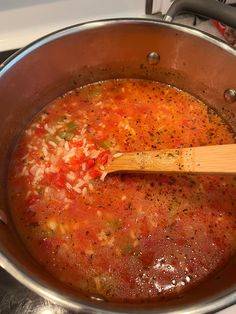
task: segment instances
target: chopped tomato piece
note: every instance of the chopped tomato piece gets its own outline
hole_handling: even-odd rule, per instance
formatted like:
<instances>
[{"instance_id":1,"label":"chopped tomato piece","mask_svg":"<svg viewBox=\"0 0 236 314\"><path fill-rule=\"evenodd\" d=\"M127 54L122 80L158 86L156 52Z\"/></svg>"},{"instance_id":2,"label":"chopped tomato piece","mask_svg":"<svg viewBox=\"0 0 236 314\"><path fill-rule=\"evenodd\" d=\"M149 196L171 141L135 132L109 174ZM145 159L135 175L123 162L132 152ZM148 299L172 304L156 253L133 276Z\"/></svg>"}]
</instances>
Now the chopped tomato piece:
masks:
<instances>
[{"instance_id":1,"label":"chopped tomato piece","mask_svg":"<svg viewBox=\"0 0 236 314\"><path fill-rule=\"evenodd\" d=\"M111 153L109 150L105 150L107 151L102 151L99 155L97 159L97 162L102 165L106 164L108 160L108 158Z\"/></svg>"},{"instance_id":2,"label":"chopped tomato piece","mask_svg":"<svg viewBox=\"0 0 236 314\"><path fill-rule=\"evenodd\" d=\"M76 199L77 195L77 194L74 190L68 189L66 189L66 194L68 198L73 200Z\"/></svg>"},{"instance_id":3,"label":"chopped tomato piece","mask_svg":"<svg viewBox=\"0 0 236 314\"><path fill-rule=\"evenodd\" d=\"M190 121L184 120L182 120L182 126L184 126L188 128L192 127L191 126L189 122Z\"/></svg>"},{"instance_id":4,"label":"chopped tomato piece","mask_svg":"<svg viewBox=\"0 0 236 314\"><path fill-rule=\"evenodd\" d=\"M101 176L101 172L99 170L93 169L95 170L90 170L88 173L91 178L95 178Z\"/></svg>"},{"instance_id":5,"label":"chopped tomato piece","mask_svg":"<svg viewBox=\"0 0 236 314\"><path fill-rule=\"evenodd\" d=\"M43 125L41 124L40 126L35 129L35 134L39 136L40 136L45 134L45 130Z\"/></svg>"},{"instance_id":6,"label":"chopped tomato piece","mask_svg":"<svg viewBox=\"0 0 236 314\"><path fill-rule=\"evenodd\" d=\"M184 246L186 243L185 239L181 238L180 239L176 239L178 240L176 241L179 246Z\"/></svg>"},{"instance_id":7,"label":"chopped tomato piece","mask_svg":"<svg viewBox=\"0 0 236 314\"><path fill-rule=\"evenodd\" d=\"M60 167L60 170L64 172L67 172L69 168L68 165L69 164L62 163Z\"/></svg>"},{"instance_id":8,"label":"chopped tomato piece","mask_svg":"<svg viewBox=\"0 0 236 314\"><path fill-rule=\"evenodd\" d=\"M68 143L70 148L76 147L80 147L83 146L83 141L81 140L77 142L73 142L73 141Z\"/></svg>"},{"instance_id":9,"label":"chopped tomato piece","mask_svg":"<svg viewBox=\"0 0 236 314\"><path fill-rule=\"evenodd\" d=\"M77 165L82 163L85 159L85 155L84 154L80 154L82 155L76 156L71 158L69 162L71 165Z\"/></svg>"},{"instance_id":10,"label":"chopped tomato piece","mask_svg":"<svg viewBox=\"0 0 236 314\"><path fill-rule=\"evenodd\" d=\"M95 160L94 159L90 159L86 161L87 169L88 169L92 168L95 164Z\"/></svg>"},{"instance_id":11,"label":"chopped tomato piece","mask_svg":"<svg viewBox=\"0 0 236 314\"><path fill-rule=\"evenodd\" d=\"M123 101L125 98L125 96L121 95L117 95L115 98L115 100L119 101Z\"/></svg>"},{"instance_id":12,"label":"chopped tomato piece","mask_svg":"<svg viewBox=\"0 0 236 314\"><path fill-rule=\"evenodd\" d=\"M54 176L54 181L53 179L54 184L58 187L64 187L66 182L66 179L64 174L58 173Z\"/></svg>"},{"instance_id":13,"label":"chopped tomato piece","mask_svg":"<svg viewBox=\"0 0 236 314\"><path fill-rule=\"evenodd\" d=\"M27 205L29 206L34 204L39 198L37 195L34 195L30 196L27 200Z\"/></svg>"}]
</instances>

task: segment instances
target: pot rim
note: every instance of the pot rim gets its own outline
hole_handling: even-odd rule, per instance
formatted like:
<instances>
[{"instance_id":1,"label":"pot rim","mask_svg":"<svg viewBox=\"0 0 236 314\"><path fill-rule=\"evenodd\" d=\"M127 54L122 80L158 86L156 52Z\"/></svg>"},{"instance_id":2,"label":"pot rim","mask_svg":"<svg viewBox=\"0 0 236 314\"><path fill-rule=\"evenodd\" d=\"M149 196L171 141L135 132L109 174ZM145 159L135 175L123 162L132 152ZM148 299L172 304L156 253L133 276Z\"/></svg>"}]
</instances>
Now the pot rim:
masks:
<instances>
[{"instance_id":1,"label":"pot rim","mask_svg":"<svg viewBox=\"0 0 236 314\"><path fill-rule=\"evenodd\" d=\"M50 42L65 36L87 30L112 25L119 23L124 24L134 23L133 24L159 25L192 35L207 41L226 51L236 57L236 51L230 46L222 40L194 28L175 23L171 23L160 20L141 18L111 18L85 22L73 25L48 34L34 41L25 47L17 51L0 65L0 78L18 62L23 58L33 51ZM112 309L108 303L102 303L85 302L75 297L66 296L58 291L47 288L42 281L34 278L27 269L18 263L14 257L3 252L0 247L0 265L10 274L24 285L42 297L47 299L69 309L78 311L85 310L94 313L111 313L115 314L128 313L137 313L142 314L147 313L147 310L131 308L121 308L117 310ZM195 314L200 314L218 311L223 309L236 303L236 289L233 288L215 298L208 299L202 303L198 303L188 308L180 308L176 310L170 308L163 311L152 309L148 310L149 313L169 313L178 314L182 313Z\"/></svg>"}]
</instances>

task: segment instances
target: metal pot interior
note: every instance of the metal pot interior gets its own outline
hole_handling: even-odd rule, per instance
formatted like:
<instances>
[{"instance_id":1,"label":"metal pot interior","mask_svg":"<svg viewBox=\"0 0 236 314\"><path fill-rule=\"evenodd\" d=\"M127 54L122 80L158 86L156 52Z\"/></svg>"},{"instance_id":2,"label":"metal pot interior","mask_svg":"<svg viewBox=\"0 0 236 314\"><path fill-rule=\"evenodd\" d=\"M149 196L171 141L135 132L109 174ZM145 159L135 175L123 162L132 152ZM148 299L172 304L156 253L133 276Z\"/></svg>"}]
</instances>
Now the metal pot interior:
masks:
<instances>
[{"instance_id":1,"label":"metal pot interior","mask_svg":"<svg viewBox=\"0 0 236 314\"><path fill-rule=\"evenodd\" d=\"M6 179L11 153L15 143L21 131L37 112L41 110L47 103L67 91L79 86L96 81L114 78L142 78L164 82L173 85L190 93L203 101L211 107L216 109L236 132L236 103L227 103L224 98L224 91L229 88L236 88L235 74L236 62L236 52L225 44L198 31L180 26L155 21L131 20L102 21L75 26L55 33L38 41L27 47L7 62L0 71L0 114L2 118L0 126L0 183L0 209L5 211L8 217L8 225L0 224L0 264L15 277L42 296L78 311L87 309L90 313L103 310L118 312L131 312L136 313L149 311L154 313L181 312L202 313L219 309L234 302L236 298L236 260L232 259L225 267L207 281L189 291L185 295L175 299L146 304L126 304L100 303L76 292L69 288L62 285L43 270L24 248L14 229L11 219L7 201L7 192ZM151 65L147 55L152 52L160 54L160 60Z\"/></svg>"}]
</instances>

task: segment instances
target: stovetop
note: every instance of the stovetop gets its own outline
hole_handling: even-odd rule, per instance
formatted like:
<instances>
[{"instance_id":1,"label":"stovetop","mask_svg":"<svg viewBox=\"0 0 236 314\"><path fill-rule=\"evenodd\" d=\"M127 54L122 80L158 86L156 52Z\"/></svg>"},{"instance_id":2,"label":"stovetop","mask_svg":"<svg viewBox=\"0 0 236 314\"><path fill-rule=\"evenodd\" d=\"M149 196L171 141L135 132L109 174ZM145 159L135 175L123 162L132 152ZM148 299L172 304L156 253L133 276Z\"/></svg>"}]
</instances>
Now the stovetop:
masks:
<instances>
[{"instance_id":1,"label":"stovetop","mask_svg":"<svg viewBox=\"0 0 236 314\"><path fill-rule=\"evenodd\" d=\"M0 52L0 64L10 56L18 50L16 48L15 50L11 50Z\"/></svg>"},{"instance_id":2,"label":"stovetop","mask_svg":"<svg viewBox=\"0 0 236 314\"><path fill-rule=\"evenodd\" d=\"M22 285L6 272L2 269L0 269L0 313L3 314L72 314L72 312L66 310L61 307L55 305L42 298Z\"/></svg>"},{"instance_id":3,"label":"stovetop","mask_svg":"<svg viewBox=\"0 0 236 314\"><path fill-rule=\"evenodd\" d=\"M73 314L72 312L65 309L49 302L28 289L21 284L4 270L0 268L0 314ZM8 57L12 54L18 50L9 50L11 51L0 52L0 64ZM236 313L236 304L222 311L218 312L218 314L232 314ZM85 312L80 314L86 314Z\"/></svg>"}]
</instances>

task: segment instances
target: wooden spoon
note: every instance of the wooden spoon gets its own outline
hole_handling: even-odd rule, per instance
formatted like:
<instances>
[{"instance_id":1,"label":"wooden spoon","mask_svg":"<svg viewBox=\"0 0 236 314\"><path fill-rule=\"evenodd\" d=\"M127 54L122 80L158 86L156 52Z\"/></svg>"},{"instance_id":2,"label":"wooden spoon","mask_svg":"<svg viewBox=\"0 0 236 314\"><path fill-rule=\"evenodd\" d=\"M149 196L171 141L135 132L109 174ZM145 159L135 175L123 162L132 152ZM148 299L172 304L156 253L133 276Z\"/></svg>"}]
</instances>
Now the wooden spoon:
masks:
<instances>
[{"instance_id":1,"label":"wooden spoon","mask_svg":"<svg viewBox=\"0 0 236 314\"><path fill-rule=\"evenodd\" d=\"M215 174L231 175L236 174L236 144L228 144L224 145L206 146L189 148L157 150L153 151L133 152L118 153L114 155L112 160L105 165L105 173L120 172L135 172L158 173L185 173L208 174L208 175Z\"/></svg>"}]
</instances>

